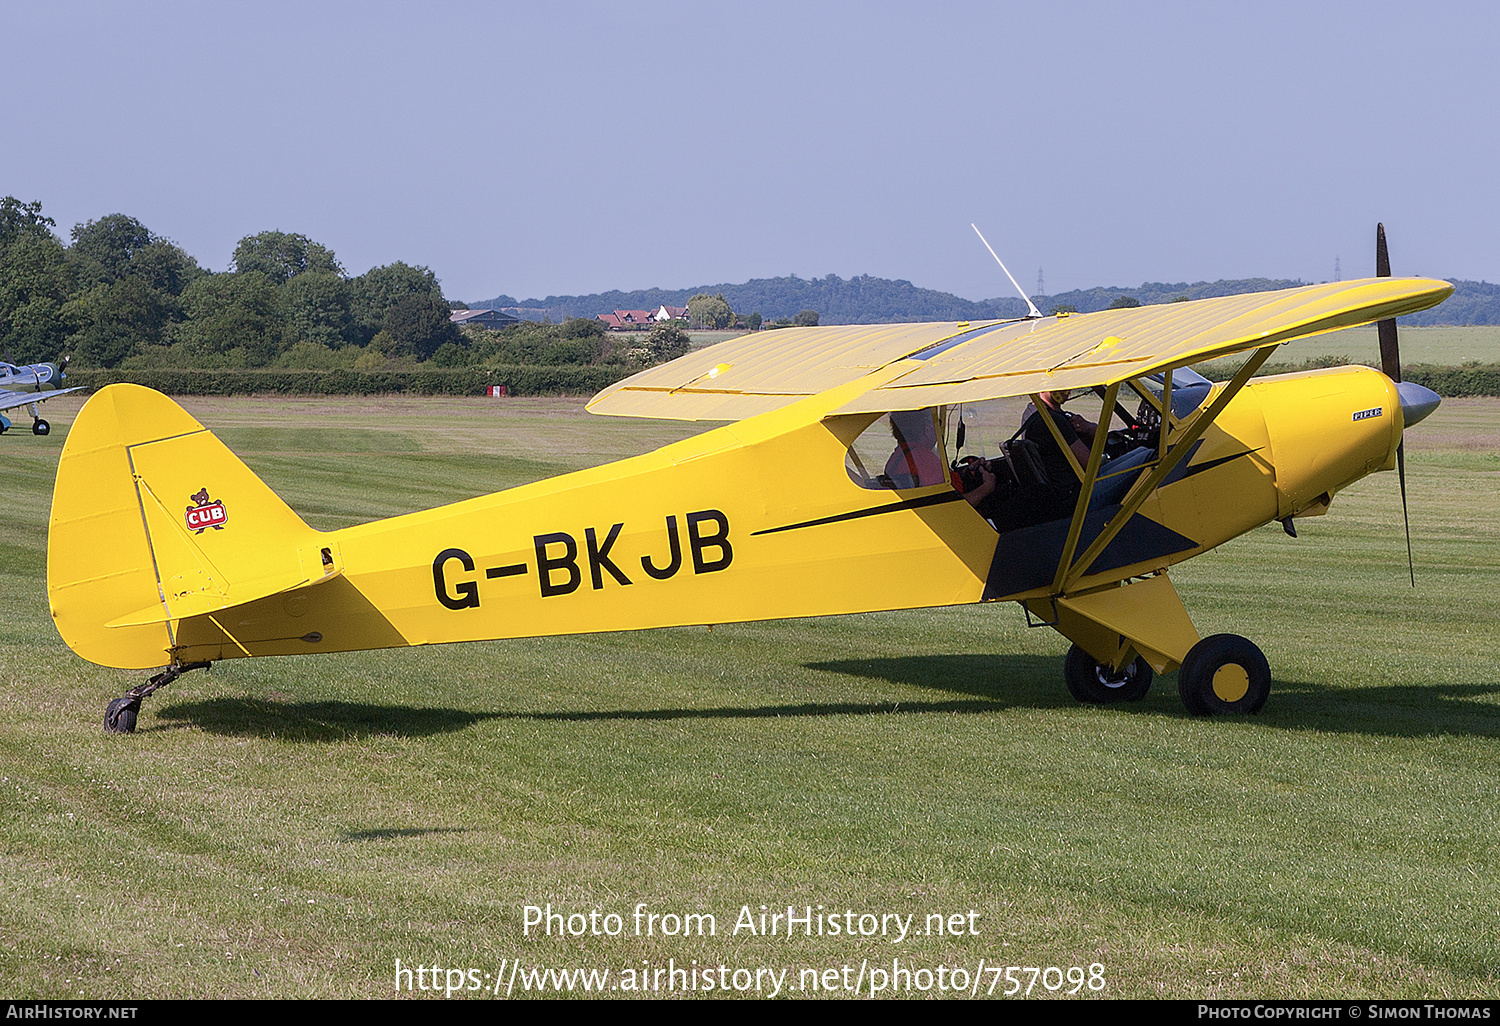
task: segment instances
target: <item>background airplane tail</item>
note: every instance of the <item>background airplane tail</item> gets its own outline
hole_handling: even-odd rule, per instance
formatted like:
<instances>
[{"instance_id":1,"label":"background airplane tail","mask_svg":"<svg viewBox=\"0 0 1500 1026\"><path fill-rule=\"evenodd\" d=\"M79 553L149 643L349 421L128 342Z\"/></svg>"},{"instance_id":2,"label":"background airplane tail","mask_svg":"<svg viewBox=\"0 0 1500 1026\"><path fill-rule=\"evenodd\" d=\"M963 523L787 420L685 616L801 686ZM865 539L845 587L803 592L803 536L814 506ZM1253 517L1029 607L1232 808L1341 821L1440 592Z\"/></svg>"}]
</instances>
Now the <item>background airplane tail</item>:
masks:
<instances>
[{"instance_id":1,"label":"background airplane tail","mask_svg":"<svg viewBox=\"0 0 1500 1026\"><path fill-rule=\"evenodd\" d=\"M173 663L176 622L326 579L339 569L327 544L218 439L171 399L148 388L122 383L106 387L89 399L72 426L61 456L53 495L48 548L48 592L52 616L62 638L79 655L100 665L137 669Z\"/></svg>"}]
</instances>

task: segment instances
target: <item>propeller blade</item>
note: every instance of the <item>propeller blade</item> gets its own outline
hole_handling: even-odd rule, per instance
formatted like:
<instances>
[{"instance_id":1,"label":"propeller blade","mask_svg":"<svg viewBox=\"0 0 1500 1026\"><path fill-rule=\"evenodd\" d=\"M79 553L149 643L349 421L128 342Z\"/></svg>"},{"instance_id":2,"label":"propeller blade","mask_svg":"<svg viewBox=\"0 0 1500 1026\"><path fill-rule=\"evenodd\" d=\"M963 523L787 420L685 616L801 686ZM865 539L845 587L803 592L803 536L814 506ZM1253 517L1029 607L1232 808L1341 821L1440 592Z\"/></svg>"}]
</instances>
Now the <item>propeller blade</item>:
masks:
<instances>
[{"instance_id":1,"label":"propeller blade","mask_svg":"<svg viewBox=\"0 0 1500 1026\"><path fill-rule=\"evenodd\" d=\"M1396 383L1401 382L1401 374L1397 328L1395 318L1379 321L1377 327L1381 359L1381 370ZM1377 227L1376 254L1376 277L1391 277L1391 271L1385 232L1382 222Z\"/></svg>"},{"instance_id":2,"label":"propeller blade","mask_svg":"<svg viewBox=\"0 0 1500 1026\"><path fill-rule=\"evenodd\" d=\"M1377 328L1383 373L1397 384L1401 384L1401 372L1397 326L1394 317L1377 322ZM1406 538L1411 586L1415 588L1414 565L1411 542L1404 461L1404 437L1398 444L1396 452ZM1390 277L1391 272L1386 235L1383 223L1378 223L1376 243L1376 277Z\"/></svg>"},{"instance_id":3,"label":"propeller blade","mask_svg":"<svg viewBox=\"0 0 1500 1026\"><path fill-rule=\"evenodd\" d=\"M1403 509L1403 515L1408 553L1409 574L1411 586L1415 588L1414 567L1407 501L1406 479L1404 463L1404 439L1397 447L1397 461Z\"/></svg>"}]
</instances>

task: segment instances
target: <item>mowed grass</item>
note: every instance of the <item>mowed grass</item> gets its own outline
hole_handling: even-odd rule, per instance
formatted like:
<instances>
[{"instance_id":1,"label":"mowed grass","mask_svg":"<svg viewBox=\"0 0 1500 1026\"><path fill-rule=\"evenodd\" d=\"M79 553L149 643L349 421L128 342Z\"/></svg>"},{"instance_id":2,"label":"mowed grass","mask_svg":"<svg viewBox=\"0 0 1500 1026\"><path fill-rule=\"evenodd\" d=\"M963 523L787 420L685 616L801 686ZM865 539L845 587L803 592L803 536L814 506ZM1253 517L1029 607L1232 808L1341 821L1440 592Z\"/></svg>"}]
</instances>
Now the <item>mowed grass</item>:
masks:
<instances>
[{"instance_id":1,"label":"mowed grass","mask_svg":"<svg viewBox=\"0 0 1500 1026\"><path fill-rule=\"evenodd\" d=\"M1065 642L1006 605L219 664L185 677L146 702L136 735L103 732L103 705L143 676L88 665L62 646L45 613L45 522L62 435L79 404L49 403L56 434L0 436L10 502L0 545L0 667L10 700L0 712L0 992L11 997L393 997L396 963L501 972L502 958L566 969L705 965L792 970L852 966L1105 966L1105 997L1492 997L1500 984L1500 488L1500 400L1451 400L1407 438L1417 589L1408 586L1396 475L1379 474L1346 491L1294 541L1273 524L1173 573L1201 633L1242 632L1266 649L1276 685L1260 717L1204 721L1186 717L1168 674L1138 706L1088 709L1069 699L1059 678ZM186 402L316 527L329 528L466 497L648 449L697 431L694 425L590 417L570 400L229 400ZM880 913L976 913L978 936L765 937L732 930L741 905ZM622 915L620 937L523 936L523 905ZM713 913L716 937L634 937L631 913L640 902L656 913Z\"/></svg>"}]
</instances>

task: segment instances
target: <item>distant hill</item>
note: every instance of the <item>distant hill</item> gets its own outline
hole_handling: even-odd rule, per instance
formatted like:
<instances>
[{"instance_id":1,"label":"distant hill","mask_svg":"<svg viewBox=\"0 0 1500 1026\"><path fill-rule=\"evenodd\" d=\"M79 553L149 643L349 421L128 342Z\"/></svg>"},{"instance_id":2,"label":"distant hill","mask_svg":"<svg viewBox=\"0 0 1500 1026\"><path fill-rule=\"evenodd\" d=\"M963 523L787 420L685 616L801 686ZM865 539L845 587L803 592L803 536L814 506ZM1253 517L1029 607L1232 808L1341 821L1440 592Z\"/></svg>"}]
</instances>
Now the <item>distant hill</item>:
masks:
<instances>
[{"instance_id":1,"label":"distant hill","mask_svg":"<svg viewBox=\"0 0 1500 1026\"><path fill-rule=\"evenodd\" d=\"M1136 299L1142 306L1171 302L1178 299L1198 299L1293 288L1309 284L1300 280L1254 278L1191 283L1163 283L1149 282L1135 288L1113 287L1098 287L1086 290L1078 290L1046 297L1033 297L1038 307L1045 313L1053 306L1068 305L1080 312L1091 312L1109 308L1116 300L1126 297Z\"/></svg>"},{"instance_id":2,"label":"distant hill","mask_svg":"<svg viewBox=\"0 0 1500 1026\"><path fill-rule=\"evenodd\" d=\"M1401 323L1425 326L1448 325L1500 325L1500 284L1452 279L1447 279L1455 284L1455 293L1436 308L1400 319Z\"/></svg>"},{"instance_id":3,"label":"distant hill","mask_svg":"<svg viewBox=\"0 0 1500 1026\"><path fill-rule=\"evenodd\" d=\"M582 296L552 296L522 300L506 295L467 304L473 308L512 308L533 319L545 315L556 321L570 317L592 317L618 309L653 309L660 305L684 306L696 293L721 294L737 313L760 312L765 319L791 318L804 309L817 310L822 324L893 323L907 321L974 320L1023 316L1026 308L1018 297L974 302L943 292L920 288L907 281L858 276L845 280L831 274L823 278L805 279L793 276L754 280L741 284L714 284L676 290L654 289L609 292Z\"/></svg>"},{"instance_id":4,"label":"distant hill","mask_svg":"<svg viewBox=\"0 0 1500 1026\"><path fill-rule=\"evenodd\" d=\"M972 301L947 293L915 286L911 282L861 275L846 280L832 274L809 280L793 276L752 280L742 284L716 284L676 290L652 289L518 300L508 294L467 304L472 308L507 309L527 319L560 321L570 317L592 317L618 309L653 309L661 305L683 306L695 293L721 294L737 313L759 312L765 319L791 318L804 308L818 311L821 324L856 324L1013 318L1025 315L1025 305L1015 296ZM1144 305L1170 302L1178 297L1196 299L1290 288L1308 284L1299 280L1254 278L1190 283L1147 282L1137 287L1100 287L1032 298L1044 313L1063 304L1084 313L1105 309L1121 297L1132 297ZM1449 279L1456 285L1455 295L1436 309L1402 319L1402 323L1417 325L1500 325L1500 284Z\"/></svg>"}]
</instances>

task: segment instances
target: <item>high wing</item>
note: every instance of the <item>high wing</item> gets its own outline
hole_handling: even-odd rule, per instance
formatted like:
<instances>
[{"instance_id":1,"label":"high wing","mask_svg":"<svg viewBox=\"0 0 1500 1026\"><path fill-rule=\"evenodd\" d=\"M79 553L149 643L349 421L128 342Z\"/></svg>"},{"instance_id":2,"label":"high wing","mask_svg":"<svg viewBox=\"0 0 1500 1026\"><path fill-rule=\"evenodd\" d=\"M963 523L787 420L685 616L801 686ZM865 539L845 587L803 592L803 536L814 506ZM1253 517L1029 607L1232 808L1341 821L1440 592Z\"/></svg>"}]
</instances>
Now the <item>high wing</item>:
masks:
<instances>
[{"instance_id":1,"label":"high wing","mask_svg":"<svg viewBox=\"0 0 1500 1026\"><path fill-rule=\"evenodd\" d=\"M748 334L691 353L669 363L636 374L598 393L588 405L589 411L604 415L691 420L739 420L771 410L868 375L915 352L927 349L965 330L966 324L934 323L779 329Z\"/></svg>"},{"instance_id":2,"label":"high wing","mask_svg":"<svg viewBox=\"0 0 1500 1026\"><path fill-rule=\"evenodd\" d=\"M1454 289L1447 281L1415 278L1373 278L1249 294L1037 320L785 329L742 336L635 375L597 394L587 408L598 414L692 420L737 420L771 410L868 376L871 386L833 413L884 412L1023 395L1039 391L1108 385L1163 370L1423 310L1441 303Z\"/></svg>"},{"instance_id":3,"label":"high wing","mask_svg":"<svg viewBox=\"0 0 1500 1026\"><path fill-rule=\"evenodd\" d=\"M77 386L61 389L38 392L19 392L4 390L0 390L0 413L12 409L43 402L55 397L84 389L87 386Z\"/></svg>"}]
</instances>

